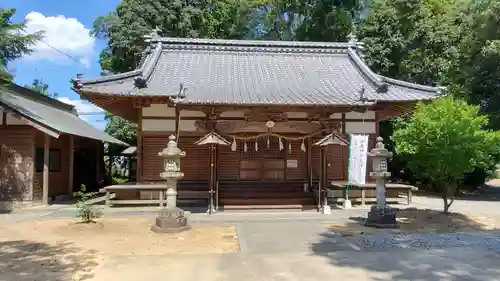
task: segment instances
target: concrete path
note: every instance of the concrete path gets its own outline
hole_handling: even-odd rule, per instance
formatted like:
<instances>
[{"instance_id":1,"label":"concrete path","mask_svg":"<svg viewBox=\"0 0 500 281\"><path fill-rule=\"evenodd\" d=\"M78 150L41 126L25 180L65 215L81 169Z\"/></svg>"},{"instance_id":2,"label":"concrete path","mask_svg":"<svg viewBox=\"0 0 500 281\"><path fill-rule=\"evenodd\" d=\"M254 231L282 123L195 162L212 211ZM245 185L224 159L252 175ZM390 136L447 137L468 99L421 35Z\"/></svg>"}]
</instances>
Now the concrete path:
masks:
<instances>
[{"instance_id":1,"label":"concrete path","mask_svg":"<svg viewBox=\"0 0 500 281\"><path fill-rule=\"evenodd\" d=\"M112 280L129 281L152 280L187 281L201 280L208 281L265 281L269 280L286 281L350 280L356 281L407 280L419 280L434 281L482 280L487 281L500 280L500 271L499 256L483 250L474 250L458 248L444 250L403 250L387 252L368 252L350 251L313 253L303 252L239 254L196 256L185 255L181 256L157 257L114 257L96 271L95 276L91 281L107 281Z\"/></svg>"},{"instance_id":2,"label":"concrete path","mask_svg":"<svg viewBox=\"0 0 500 281\"><path fill-rule=\"evenodd\" d=\"M110 280L131 281L154 280L185 281L203 280L208 281L247 281L275 280L279 281L338 280L369 281L394 280L447 280L451 281L466 280L500 280L500 254L480 248L416 249L385 249L369 250L359 247L354 241L326 232L326 225L347 220L351 216L365 216L368 208L357 207L350 210L334 210L332 215L324 215L314 212L280 213L276 212L258 213L221 213L211 216L200 213L191 215L190 221L195 224L211 223L236 225L241 251L235 254L203 255L135 256L112 256L95 271L89 281L106 281ZM26 220L72 218L75 214L75 208L64 206L60 208L39 208L34 212L24 212L16 214L0 215L0 224ZM459 200L452 206L452 211L464 211L477 213L500 214L497 202L488 202L473 200ZM105 216L155 216L158 208L117 208L105 210ZM416 197L412 207L442 210L442 201L438 198Z\"/></svg>"},{"instance_id":3,"label":"concrete path","mask_svg":"<svg viewBox=\"0 0 500 281\"><path fill-rule=\"evenodd\" d=\"M359 250L359 247L353 244L343 237L335 235L330 235L326 234L326 223L316 222L286 222L264 223L255 222L257 223L238 223L237 226L240 242L240 248L243 253L272 253L295 252L306 252L311 250L311 246L317 244L321 244L321 251L325 252L329 252L351 250Z\"/></svg>"},{"instance_id":4,"label":"concrete path","mask_svg":"<svg viewBox=\"0 0 500 281\"><path fill-rule=\"evenodd\" d=\"M469 280L500 280L500 255L492 251L474 248L425 249L391 249L365 250L344 238L327 232L325 222L314 220L292 221L288 220L274 221L250 221L236 223L242 252L233 254L205 255L139 256L114 256L94 272L94 277L89 281L103 281L112 280L129 281L152 280L187 281L197 280L212 281L242 281L269 280L286 281L349 280L358 281L405 280L448 281Z\"/></svg>"}]
</instances>

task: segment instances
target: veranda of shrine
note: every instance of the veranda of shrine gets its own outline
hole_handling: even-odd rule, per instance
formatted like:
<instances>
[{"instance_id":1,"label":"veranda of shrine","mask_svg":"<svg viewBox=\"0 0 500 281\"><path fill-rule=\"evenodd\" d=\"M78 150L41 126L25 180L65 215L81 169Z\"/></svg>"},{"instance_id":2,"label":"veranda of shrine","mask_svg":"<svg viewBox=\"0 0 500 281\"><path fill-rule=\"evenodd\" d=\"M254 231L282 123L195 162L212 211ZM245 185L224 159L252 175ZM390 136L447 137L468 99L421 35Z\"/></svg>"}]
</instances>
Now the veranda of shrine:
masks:
<instances>
[{"instance_id":1,"label":"veranda of shrine","mask_svg":"<svg viewBox=\"0 0 500 281\"><path fill-rule=\"evenodd\" d=\"M153 34L146 39L147 45L141 65L138 69L125 73L84 80L79 76L74 81L73 89L84 98L112 113L138 124L137 163L137 183L161 183L162 160L157 154L167 145L169 135L176 135L179 147L187 153L181 161L181 170L186 175L178 182L179 201L188 204L203 204L213 194L216 206L253 205L291 205L314 206L318 203L313 190L325 190L331 181L347 181L349 134L369 134L369 149L373 148L375 139L379 132L379 122L411 110L418 101L430 100L439 95L440 89L391 79L373 73L362 59L362 45L354 39L344 43L217 40L166 38ZM154 192L134 191L119 196L146 199L156 196Z\"/></svg>"}]
</instances>

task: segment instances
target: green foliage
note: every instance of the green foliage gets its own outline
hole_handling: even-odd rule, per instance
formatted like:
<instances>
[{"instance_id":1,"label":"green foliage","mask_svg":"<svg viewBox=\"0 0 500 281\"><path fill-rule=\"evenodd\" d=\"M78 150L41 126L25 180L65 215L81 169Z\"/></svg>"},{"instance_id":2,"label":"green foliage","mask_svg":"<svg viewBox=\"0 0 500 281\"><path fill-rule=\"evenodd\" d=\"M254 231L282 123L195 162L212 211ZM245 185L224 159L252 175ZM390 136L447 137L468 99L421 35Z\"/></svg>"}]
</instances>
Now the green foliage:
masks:
<instances>
[{"instance_id":1,"label":"green foliage","mask_svg":"<svg viewBox=\"0 0 500 281\"><path fill-rule=\"evenodd\" d=\"M458 46L462 35L461 28L468 0L455 1L451 0L374 0L370 6L368 11L361 21L358 30L358 34L365 44L364 52L371 67L378 73L394 78L425 84L433 84L441 82L447 74L452 66L452 62L459 57Z\"/></svg>"},{"instance_id":2,"label":"green foliage","mask_svg":"<svg viewBox=\"0 0 500 281\"><path fill-rule=\"evenodd\" d=\"M107 15L98 17L93 24L92 34L99 38L108 40L108 46L100 53L100 62L103 74L125 72L135 69L140 62L145 47L144 36L150 34L153 28L158 27L162 30L160 36L197 38L252 39L339 41L346 39L363 6L361 0L338 1L330 0L326 1L266 0L205 0L193 1L181 0L177 1L165 0L125 0L120 2L116 9ZM108 123L105 130L109 134L132 145L136 144L136 125L118 116L107 114Z\"/></svg>"},{"instance_id":3,"label":"green foliage","mask_svg":"<svg viewBox=\"0 0 500 281\"><path fill-rule=\"evenodd\" d=\"M410 0L373 0L357 29L358 36L365 42L364 52L369 63L375 71L390 77L428 85L439 84L447 87L454 96L480 106L480 112L488 114L490 128L500 129L500 96L497 91L500 80L500 19L500 2L495 0Z\"/></svg>"},{"instance_id":4,"label":"green foliage","mask_svg":"<svg viewBox=\"0 0 500 281\"><path fill-rule=\"evenodd\" d=\"M459 47L461 56L455 62L454 68L448 77L448 83L455 94L471 103L479 105L481 112L487 113L490 120L489 127L499 129L500 127L500 97L498 89L500 82L500 29L498 28L500 25L500 2L495 0L485 0L483 1L476 1L470 5L468 10L469 14L465 23L462 28L464 36Z\"/></svg>"},{"instance_id":5,"label":"green foliage","mask_svg":"<svg viewBox=\"0 0 500 281\"><path fill-rule=\"evenodd\" d=\"M82 184L81 186L81 190L73 193L73 196L77 198L78 200L76 205L77 209L77 217L81 218L83 223L87 223L94 222L94 219L99 218L102 214L100 209L92 205L88 204L88 200L93 198L99 193L95 192L86 192L86 186Z\"/></svg>"},{"instance_id":6,"label":"green foliage","mask_svg":"<svg viewBox=\"0 0 500 281\"><path fill-rule=\"evenodd\" d=\"M254 7L259 5L259 1L255 0L242 1L238 0L210 0L192 1L182 0L178 1L164 0L125 0L120 2L117 8L106 16L99 17L94 22L92 33L98 37L108 39L108 47L101 52L100 59L101 67L106 71L117 73L131 70L136 68L140 61L144 45L144 36L150 34L153 27L161 27L161 36L197 38L242 38L248 31L250 18L247 16Z\"/></svg>"},{"instance_id":7,"label":"green foliage","mask_svg":"<svg viewBox=\"0 0 500 281\"><path fill-rule=\"evenodd\" d=\"M479 110L477 106L468 105L465 101L454 99L450 97L446 97L437 100L427 105L419 104L409 121L397 123L393 138L396 145L396 152L406 156L408 166L418 177L429 181L435 189L442 192L444 203L444 210L447 214L459 182L463 179L464 174L473 172L476 167L485 168L496 164L499 151L500 133L483 129L488 122L487 116L478 115Z\"/></svg>"},{"instance_id":8,"label":"green foliage","mask_svg":"<svg viewBox=\"0 0 500 281\"><path fill-rule=\"evenodd\" d=\"M364 7L364 1L356 0L343 1L329 0L322 1L310 0L303 1L291 0L282 0L278 1L268 1L262 9L262 17L258 20L262 26L262 30L261 37L266 39L281 40L306 41L319 41L334 42L345 41L348 35L359 18L359 16Z\"/></svg>"},{"instance_id":9,"label":"green foliage","mask_svg":"<svg viewBox=\"0 0 500 281\"><path fill-rule=\"evenodd\" d=\"M112 177L112 183L113 185L118 184L123 184L127 182L128 180L128 178L124 177L118 177L114 176L116 177Z\"/></svg>"},{"instance_id":10,"label":"green foliage","mask_svg":"<svg viewBox=\"0 0 500 281\"><path fill-rule=\"evenodd\" d=\"M48 97L57 98L59 94L55 93L51 93L48 91L49 85L45 83L44 83L42 79L34 79L31 85L25 85L24 87L28 88L34 91L38 92L43 95Z\"/></svg>"},{"instance_id":11,"label":"green foliage","mask_svg":"<svg viewBox=\"0 0 500 281\"><path fill-rule=\"evenodd\" d=\"M110 114L107 111L105 117L108 122L105 128L105 132L118 139L122 141L131 145L136 145L137 141L137 125L118 116Z\"/></svg>"},{"instance_id":12,"label":"green foliage","mask_svg":"<svg viewBox=\"0 0 500 281\"><path fill-rule=\"evenodd\" d=\"M41 39L43 34L41 32L30 34L25 34L23 30L25 27L25 22L21 23L12 23L11 19L15 12L15 9L0 9L0 83L6 83L12 81L12 76L7 69L7 64L12 61L19 58L24 55L28 54L32 51L31 46Z\"/></svg>"},{"instance_id":13,"label":"green foliage","mask_svg":"<svg viewBox=\"0 0 500 281\"><path fill-rule=\"evenodd\" d=\"M100 53L100 61L102 69L108 72L116 73L128 71L136 68L140 61L144 46L144 35L150 34L152 29L157 26L162 30L160 35L171 37L238 39L261 39L315 41L343 41L351 31L353 24L358 18L363 6L361 0L338 1L334 0L321 1L271 0L205 0L193 1L181 0L177 1L165 0L125 0L120 2L116 10L105 16L98 17L94 22L92 33L98 37L108 39L108 46Z\"/></svg>"}]
</instances>

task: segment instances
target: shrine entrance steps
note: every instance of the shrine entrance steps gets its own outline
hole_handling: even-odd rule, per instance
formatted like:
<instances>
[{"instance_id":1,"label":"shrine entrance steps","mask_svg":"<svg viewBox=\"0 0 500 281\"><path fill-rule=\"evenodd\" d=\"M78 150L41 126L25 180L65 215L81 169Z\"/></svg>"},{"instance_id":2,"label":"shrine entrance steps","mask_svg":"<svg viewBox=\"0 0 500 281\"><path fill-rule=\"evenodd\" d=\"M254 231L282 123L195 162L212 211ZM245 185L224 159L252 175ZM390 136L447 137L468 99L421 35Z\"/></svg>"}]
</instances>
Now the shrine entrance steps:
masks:
<instances>
[{"instance_id":1,"label":"shrine entrance steps","mask_svg":"<svg viewBox=\"0 0 500 281\"><path fill-rule=\"evenodd\" d=\"M308 210L316 208L316 203L313 192L309 191L304 191L304 181L221 181L219 184L219 198L221 207L225 210L260 210L265 209L269 210L273 209L280 210Z\"/></svg>"}]
</instances>

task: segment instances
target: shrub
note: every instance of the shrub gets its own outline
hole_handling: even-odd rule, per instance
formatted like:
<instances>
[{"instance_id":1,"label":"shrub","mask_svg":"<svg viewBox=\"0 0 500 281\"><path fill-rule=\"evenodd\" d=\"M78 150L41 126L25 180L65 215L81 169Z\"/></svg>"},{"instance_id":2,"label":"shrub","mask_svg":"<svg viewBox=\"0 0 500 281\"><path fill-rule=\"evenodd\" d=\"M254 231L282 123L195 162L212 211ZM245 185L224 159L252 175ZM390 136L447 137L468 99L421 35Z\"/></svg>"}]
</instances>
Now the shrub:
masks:
<instances>
[{"instance_id":1,"label":"shrub","mask_svg":"<svg viewBox=\"0 0 500 281\"><path fill-rule=\"evenodd\" d=\"M78 200L76 205L77 209L77 217L81 218L82 222L87 223L94 222L94 219L99 218L102 214L100 209L95 206L88 204L88 200L94 197L99 193L95 192L86 192L86 186L82 184L81 186L81 190L73 193L73 196L77 198Z\"/></svg>"},{"instance_id":2,"label":"shrub","mask_svg":"<svg viewBox=\"0 0 500 281\"><path fill-rule=\"evenodd\" d=\"M445 213L447 213L452 203L458 187L465 174L472 173L478 168L487 170L497 164L500 138L500 133L484 129L488 121L487 117L479 115L479 107L469 105L463 101L446 97L434 101L428 105L422 104L418 105L413 116L408 121L397 124L393 137L396 144L397 153L405 155L410 168L419 178L428 180L436 191L440 191L443 199Z\"/></svg>"}]
</instances>

